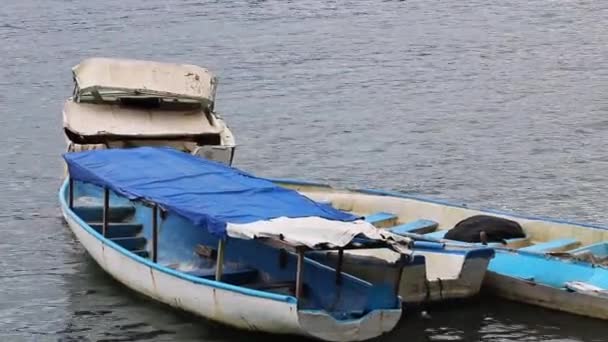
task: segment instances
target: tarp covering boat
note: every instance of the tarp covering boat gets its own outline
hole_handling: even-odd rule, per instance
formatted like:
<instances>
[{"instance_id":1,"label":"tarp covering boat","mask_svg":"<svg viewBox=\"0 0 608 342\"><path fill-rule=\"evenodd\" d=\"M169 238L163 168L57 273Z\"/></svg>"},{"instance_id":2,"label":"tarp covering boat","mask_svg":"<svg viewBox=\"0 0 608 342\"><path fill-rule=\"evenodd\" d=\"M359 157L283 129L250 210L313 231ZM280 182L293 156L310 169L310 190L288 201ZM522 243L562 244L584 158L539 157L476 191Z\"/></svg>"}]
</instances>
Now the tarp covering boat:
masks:
<instances>
[{"instance_id":1,"label":"tarp covering boat","mask_svg":"<svg viewBox=\"0 0 608 342\"><path fill-rule=\"evenodd\" d=\"M178 135L219 134L224 129L223 125L210 122L206 114L201 109L179 110L165 110L141 108L132 108L111 104L78 103L68 100L64 106L63 116L65 128L77 134L85 136L115 135L126 136L151 136L160 137Z\"/></svg>"},{"instance_id":2,"label":"tarp covering boat","mask_svg":"<svg viewBox=\"0 0 608 342\"><path fill-rule=\"evenodd\" d=\"M186 98L211 105L214 101L216 88L216 78L211 72L204 68L193 65L165 63L139 60L105 58L89 58L74 67L73 73L80 95L95 90L100 93L113 91L161 97Z\"/></svg>"},{"instance_id":3,"label":"tarp covering boat","mask_svg":"<svg viewBox=\"0 0 608 342\"><path fill-rule=\"evenodd\" d=\"M356 236L361 235L374 239L384 239L378 229L354 215L340 211L326 204L316 202L292 190L281 187L267 180L225 165L196 157L168 148L141 147L143 148L99 150L64 154L72 179L106 187L132 200L143 200L155 203L167 210L186 218L196 225L218 236L230 236L240 238L271 237L279 236L286 242L314 247L321 244L328 244L339 247L347 244Z\"/></svg>"}]
</instances>

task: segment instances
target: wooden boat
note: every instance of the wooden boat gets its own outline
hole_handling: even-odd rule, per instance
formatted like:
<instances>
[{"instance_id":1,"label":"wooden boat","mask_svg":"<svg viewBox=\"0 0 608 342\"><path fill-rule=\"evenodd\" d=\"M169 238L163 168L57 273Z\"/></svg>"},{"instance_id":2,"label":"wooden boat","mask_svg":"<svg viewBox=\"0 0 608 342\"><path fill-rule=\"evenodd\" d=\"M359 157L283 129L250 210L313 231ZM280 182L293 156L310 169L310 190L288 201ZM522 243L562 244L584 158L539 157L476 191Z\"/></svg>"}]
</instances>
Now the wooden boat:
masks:
<instances>
[{"instance_id":1,"label":"wooden boat","mask_svg":"<svg viewBox=\"0 0 608 342\"><path fill-rule=\"evenodd\" d=\"M332 341L350 341L371 339L393 329L401 315L401 302L396 294L401 277L371 283L344 272L340 263L333 269L306 256L317 251L335 250L340 254L353 249L388 248L399 253L401 257L391 266L407 274L407 266L416 264L421 259L399 252L408 250L405 244L412 241L383 232L358 217L314 201L293 191L222 164L206 160L169 148L139 148L94 150L64 154L70 176L59 192L60 207L70 228L88 252L105 271L131 289L164 303L237 328L284 334L296 334Z\"/></svg>"},{"instance_id":2,"label":"wooden boat","mask_svg":"<svg viewBox=\"0 0 608 342\"><path fill-rule=\"evenodd\" d=\"M80 151L94 149L121 148L143 146L167 146L209 159L230 164L233 160L235 144L234 136L221 116L214 111L217 78L207 69L192 65L154 62L150 61L107 58L88 58L73 68L74 89L73 94L65 103L63 113L63 123L65 136L67 140L67 151Z\"/></svg>"},{"instance_id":3,"label":"wooden boat","mask_svg":"<svg viewBox=\"0 0 608 342\"><path fill-rule=\"evenodd\" d=\"M274 180L277 184L294 189L313 199L329 203L336 208L373 217L377 212L394 220L382 227L396 233L432 243L438 243L455 248L474 245L443 239L446 232L462 220L480 214L505 218L519 223L525 233L525 238L509 239L502 243L490 243L488 247L495 248L496 255L490 262L483 286L484 290L508 299L595 318L608 319L608 238L608 227L526 216L490 210L479 210L435 200L386 191L336 189L328 185L290 180ZM423 229L417 228L419 220L436 224Z\"/></svg>"}]
</instances>

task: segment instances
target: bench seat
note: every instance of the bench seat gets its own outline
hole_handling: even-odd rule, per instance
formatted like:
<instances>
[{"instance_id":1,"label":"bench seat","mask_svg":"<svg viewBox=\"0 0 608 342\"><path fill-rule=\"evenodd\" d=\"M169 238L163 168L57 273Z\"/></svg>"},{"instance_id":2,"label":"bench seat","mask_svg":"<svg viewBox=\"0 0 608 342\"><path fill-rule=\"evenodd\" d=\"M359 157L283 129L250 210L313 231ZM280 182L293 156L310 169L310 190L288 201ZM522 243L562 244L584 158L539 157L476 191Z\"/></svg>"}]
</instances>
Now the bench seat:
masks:
<instances>
[{"instance_id":1,"label":"bench seat","mask_svg":"<svg viewBox=\"0 0 608 342\"><path fill-rule=\"evenodd\" d=\"M506 245L502 243L498 242L494 242L488 243L488 246L493 247L507 247L516 249L528 246L530 245L530 241L528 237L523 237L525 238L517 238L507 239L505 240L506 244Z\"/></svg>"},{"instance_id":2,"label":"bench seat","mask_svg":"<svg viewBox=\"0 0 608 342\"><path fill-rule=\"evenodd\" d=\"M397 222L398 216L391 213L383 212L379 212L365 216L365 221L370 223L375 226L379 228L386 228L394 226Z\"/></svg>"},{"instance_id":3,"label":"bench seat","mask_svg":"<svg viewBox=\"0 0 608 342\"><path fill-rule=\"evenodd\" d=\"M430 233L424 234L426 237L434 239L443 239L446 234L447 234L448 230L441 230Z\"/></svg>"},{"instance_id":4,"label":"bench seat","mask_svg":"<svg viewBox=\"0 0 608 342\"><path fill-rule=\"evenodd\" d=\"M423 219L419 219L414 221L392 227L389 230L393 233L400 235L409 233L424 234L430 233L436 230L438 223L434 221L430 220Z\"/></svg>"}]
</instances>

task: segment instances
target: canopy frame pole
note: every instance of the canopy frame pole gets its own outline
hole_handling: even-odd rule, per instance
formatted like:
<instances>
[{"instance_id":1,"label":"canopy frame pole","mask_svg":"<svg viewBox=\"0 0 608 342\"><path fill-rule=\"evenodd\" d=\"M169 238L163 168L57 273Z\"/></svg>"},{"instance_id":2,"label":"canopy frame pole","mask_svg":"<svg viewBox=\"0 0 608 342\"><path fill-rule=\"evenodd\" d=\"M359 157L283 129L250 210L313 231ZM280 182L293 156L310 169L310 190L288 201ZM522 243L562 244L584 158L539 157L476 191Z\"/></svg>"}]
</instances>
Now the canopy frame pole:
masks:
<instances>
[{"instance_id":1,"label":"canopy frame pole","mask_svg":"<svg viewBox=\"0 0 608 342\"><path fill-rule=\"evenodd\" d=\"M218 243L217 258L216 262L215 279L217 281L221 281L221 280L223 273L224 256L225 252L225 239L221 238Z\"/></svg>"},{"instance_id":2,"label":"canopy frame pole","mask_svg":"<svg viewBox=\"0 0 608 342\"><path fill-rule=\"evenodd\" d=\"M404 267L402 264L399 268L396 279L395 284L395 294L398 295L399 295L400 285Z\"/></svg>"},{"instance_id":3,"label":"canopy frame pole","mask_svg":"<svg viewBox=\"0 0 608 342\"><path fill-rule=\"evenodd\" d=\"M296 280L296 284L295 295L298 300L302 297L303 282L303 278L304 256L304 250L298 247L297 252L297 263Z\"/></svg>"},{"instance_id":4,"label":"canopy frame pole","mask_svg":"<svg viewBox=\"0 0 608 342\"><path fill-rule=\"evenodd\" d=\"M152 260L155 264L156 263L158 259L158 205L154 204L152 208Z\"/></svg>"},{"instance_id":5,"label":"canopy frame pole","mask_svg":"<svg viewBox=\"0 0 608 342\"><path fill-rule=\"evenodd\" d=\"M342 282L342 271L343 261L344 249L342 248L341 247L338 251L338 262L336 268L336 284L340 285Z\"/></svg>"},{"instance_id":6,"label":"canopy frame pole","mask_svg":"<svg viewBox=\"0 0 608 342\"><path fill-rule=\"evenodd\" d=\"M68 200L69 208L72 209L73 209L74 205L74 181L70 176L69 180L69 184L68 191L69 189L68 196Z\"/></svg>"},{"instance_id":7,"label":"canopy frame pole","mask_svg":"<svg viewBox=\"0 0 608 342\"><path fill-rule=\"evenodd\" d=\"M399 267L395 281L394 287L395 295L399 295L400 286L405 264L406 262L404 255L401 255L400 259L398 263L398 267Z\"/></svg>"},{"instance_id":8,"label":"canopy frame pole","mask_svg":"<svg viewBox=\"0 0 608 342\"><path fill-rule=\"evenodd\" d=\"M102 234L105 238L108 230L109 220L109 198L110 200L109 188L105 187L104 188L104 203L103 208L102 229Z\"/></svg>"}]
</instances>

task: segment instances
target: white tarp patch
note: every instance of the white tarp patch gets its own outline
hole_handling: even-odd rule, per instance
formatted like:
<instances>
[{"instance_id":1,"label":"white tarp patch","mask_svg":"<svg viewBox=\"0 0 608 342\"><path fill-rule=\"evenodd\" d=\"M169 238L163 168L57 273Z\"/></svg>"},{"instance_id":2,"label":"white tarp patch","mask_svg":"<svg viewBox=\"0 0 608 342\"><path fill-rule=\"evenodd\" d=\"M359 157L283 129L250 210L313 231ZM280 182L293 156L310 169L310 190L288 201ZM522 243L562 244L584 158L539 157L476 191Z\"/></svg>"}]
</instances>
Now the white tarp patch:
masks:
<instances>
[{"instance_id":1,"label":"white tarp patch","mask_svg":"<svg viewBox=\"0 0 608 342\"><path fill-rule=\"evenodd\" d=\"M368 222L361 220L349 222L330 220L319 217L308 217L296 218L280 217L274 219L243 224L227 223L227 233L229 237L244 239L260 238L264 237L277 239L282 236L283 240L291 244L301 244L313 248L321 244L329 244L338 247L342 247L348 244L356 235L362 235L374 240L386 240L389 236Z\"/></svg>"}]
</instances>

